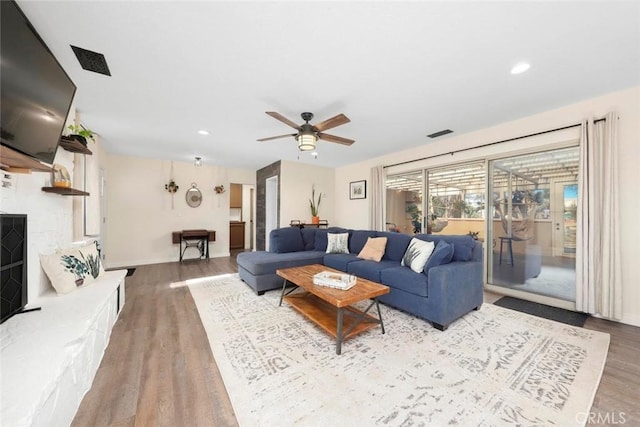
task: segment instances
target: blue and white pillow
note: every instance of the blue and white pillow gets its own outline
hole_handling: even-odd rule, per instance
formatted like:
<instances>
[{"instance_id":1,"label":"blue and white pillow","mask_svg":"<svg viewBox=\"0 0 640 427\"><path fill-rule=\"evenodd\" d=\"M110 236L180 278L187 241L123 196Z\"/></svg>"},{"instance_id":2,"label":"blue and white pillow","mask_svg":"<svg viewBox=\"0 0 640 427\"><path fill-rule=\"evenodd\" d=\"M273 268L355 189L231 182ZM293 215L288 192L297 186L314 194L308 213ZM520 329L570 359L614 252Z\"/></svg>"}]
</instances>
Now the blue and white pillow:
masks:
<instances>
[{"instance_id":1,"label":"blue and white pillow","mask_svg":"<svg viewBox=\"0 0 640 427\"><path fill-rule=\"evenodd\" d=\"M425 265L429 258L435 247L435 243L421 240L416 238L412 238L401 262L401 265L410 267L413 272L422 273Z\"/></svg>"}]
</instances>

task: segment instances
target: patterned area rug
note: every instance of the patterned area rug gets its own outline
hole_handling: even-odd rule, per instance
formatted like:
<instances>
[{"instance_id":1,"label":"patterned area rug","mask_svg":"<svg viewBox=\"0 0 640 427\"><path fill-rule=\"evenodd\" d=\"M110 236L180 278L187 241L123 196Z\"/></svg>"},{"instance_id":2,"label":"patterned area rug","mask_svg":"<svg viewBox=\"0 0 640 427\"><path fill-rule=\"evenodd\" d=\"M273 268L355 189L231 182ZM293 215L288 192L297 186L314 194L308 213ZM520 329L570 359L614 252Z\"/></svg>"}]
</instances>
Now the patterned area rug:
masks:
<instances>
[{"instance_id":1,"label":"patterned area rug","mask_svg":"<svg viewBox=\"0 0 640 427\"><path fill-rule=\"evenodd\" d=\"M520 425L579 425L590 408L601 376L609 345L609 334L578 328L487 304L460 319L443 332L433 329L429 323L381 304L386 334L376 328L345 342L340 355L336 355L333 339L284 303L278 307L280 293L274 290L258 298L235 274L187 281L206 330L213 353L241 426L376 425L388 426L453 425L461 426Z\"/></svg>"}]
</instances>

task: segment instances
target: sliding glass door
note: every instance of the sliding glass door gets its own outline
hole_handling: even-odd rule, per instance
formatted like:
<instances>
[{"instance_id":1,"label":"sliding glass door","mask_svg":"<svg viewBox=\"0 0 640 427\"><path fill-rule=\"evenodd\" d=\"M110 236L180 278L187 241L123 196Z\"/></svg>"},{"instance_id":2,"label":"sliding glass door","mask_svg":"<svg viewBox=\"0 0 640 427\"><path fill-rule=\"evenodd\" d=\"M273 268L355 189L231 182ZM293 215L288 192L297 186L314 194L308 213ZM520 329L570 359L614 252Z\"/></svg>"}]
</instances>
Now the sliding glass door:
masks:
<instances>
[{"instance_id":1,"label":"sliding glass door","mask_svg":"<svg viewBox=\"0 0 640 427\"><path fill-rule=\"evenodd\" d=\"M575 240L577 199L578 147L572 147L489 161L489 188L492 195L491 216L488 226L488 235L491 245L487 246L488 264L488 283L506 289L536 294L571 302L575 302Z\"/></svg>"},{"instance_id":2,"label":"sliding glass door","mask_svg":"<svg viewBox=\"0 0 640 427\"><path fill-rule=\"evenodd\" d=\"M416 171L403 174L388 176L386 182L386 229L389 231L411 234L418 234L423 232L423 190L424 184L423 171Z\"/></svg>"},{"instance_id":3,"label":"sliding glass door","mask_svg":"<svg viewBox=\"0 0 640 427\"><path fill-rule=\"evenodd\" d=\"M486 180L485 161L477 162L427 170L428 190L428 213L426 218L427 232L431 234L468 234L479 240L484 239L485 197L485 184Z\"/></svg>"}]
</instances>

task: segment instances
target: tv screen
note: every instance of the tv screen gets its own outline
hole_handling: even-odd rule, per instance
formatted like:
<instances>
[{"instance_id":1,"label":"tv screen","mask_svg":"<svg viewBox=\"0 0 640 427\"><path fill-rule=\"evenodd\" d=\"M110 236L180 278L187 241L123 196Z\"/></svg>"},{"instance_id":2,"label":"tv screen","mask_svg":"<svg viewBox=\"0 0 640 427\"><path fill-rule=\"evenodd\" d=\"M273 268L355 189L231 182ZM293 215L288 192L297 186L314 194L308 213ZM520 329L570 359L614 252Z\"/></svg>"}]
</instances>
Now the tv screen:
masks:
<instances>
[{"instance_id":1,"label":"tv screen","mask_svg":"<svg viewBox=\"0 0 640 427\"><path fill-rule=\"evenodd\" d=\"M1 17L0 60L1 65L0 110L1 125L0 132L0 143L49 164L53 163L60 138L76 89L74 84L14 1L0 1L1 7L0 13Z\"/></svg>"}]
</instances>

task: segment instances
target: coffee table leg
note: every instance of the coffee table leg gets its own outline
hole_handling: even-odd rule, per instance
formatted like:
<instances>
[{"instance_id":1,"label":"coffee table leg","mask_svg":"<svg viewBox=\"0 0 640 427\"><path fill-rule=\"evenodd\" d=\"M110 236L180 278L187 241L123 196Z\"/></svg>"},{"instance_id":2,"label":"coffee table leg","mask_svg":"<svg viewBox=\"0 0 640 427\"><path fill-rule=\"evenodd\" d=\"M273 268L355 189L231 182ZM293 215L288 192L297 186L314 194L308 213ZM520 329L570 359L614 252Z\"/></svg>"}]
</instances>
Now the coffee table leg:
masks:
<instances>
[{"instance_id":1,"label":"coffee table leg","mask_svg":"<svg viewBox=\"0 0 640 427\"><path fill-rule=\"evenodd\" d=\"M381 312L379 305L378 298L375 298L376 305L378 313L379 322L381 326L382 334L385 334L385 330L382 317Z\"/></svg>"},{"instance_id":2,"label":"coffee table leg","mask_svg":"<svg viewBox=\"0 0 640 427\"><path fill-rule=\"evenodd\" d=\"M287 286L287 280L285 279L284 278L283 285L281 296L279 303L279 306L281 306L283 301L283 298L285 294L286 284Z\"/></svg>"},{"instance_id":3,"label":"coffee table leg","mask_svg":"<svg viewBox=\"0 0 640 427\"><path fill-rule=\"evenodd\" d=\"M336 350L336 354L339 355L341 354L341 348L343 336L343 308L338 308L337 311L337 329Z\"/></svg>"}]
</instances>

